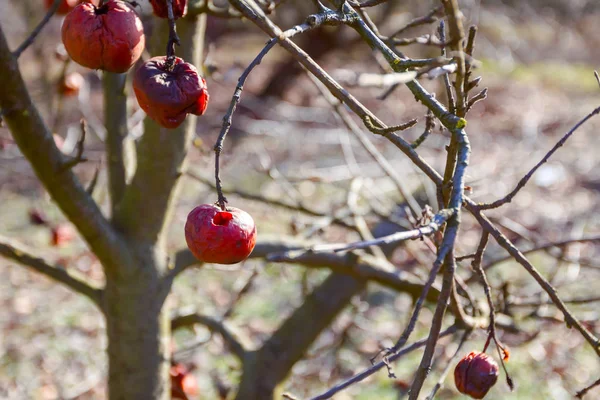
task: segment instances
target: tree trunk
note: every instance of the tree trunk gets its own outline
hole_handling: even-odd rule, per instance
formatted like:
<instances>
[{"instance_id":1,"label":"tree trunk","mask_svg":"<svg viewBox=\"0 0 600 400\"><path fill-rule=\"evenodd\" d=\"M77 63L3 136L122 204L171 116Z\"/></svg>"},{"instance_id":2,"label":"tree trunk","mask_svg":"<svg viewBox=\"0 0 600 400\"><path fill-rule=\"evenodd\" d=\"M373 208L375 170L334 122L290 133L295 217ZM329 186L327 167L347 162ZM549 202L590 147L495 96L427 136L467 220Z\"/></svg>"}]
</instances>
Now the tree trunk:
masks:
<instances>
[{"instance_id":1,"label":"tree trunk","mask_svg":"<svg viewBox=\"0 0 600 400\"><path fill-rule=\"evenodd\" d=\"M353 296L357 295L366 287L366 283L349 276L333 273L306 298L303 303L257 351L250 352L244 360L244 369L236 400L281 400L284 389L282 385L293 367L305 354L307 350L324 329L328 327L339 314L348 304Z\"/></svg>"},{"instance_id":2,"label":"tree trunk","mask_svg":"<svg viewBox=\"0 0 600 400\"><path fill-rule=\"evenodd\" d=\"M170 289L170 283L163 280L167 270L166 232L170 222L188 147L196 127L197 117L188 115L185 122L173 131L162 128L152 121L146 120L144 137L138 142L138 161L135 175L126 187L111 187L113 194L118 194L111 200L118 201L115 211L114 226L122 234L133 257L132 265L116 267L118 274L108 275L102 305L107 325L109 369L108 384L108 396L110 400L166 400L171 398L169 372L171 356L170 347L170 307L165 300ZM177 55L187 61L193 63L201 71L206 15L178 19L177 28L182 44L177 49ZM167 22L156 19L157 26L149 43L149 49L153 56L164 54L168 33ZM123 185L127 182L122 163L112 168L115 173L111 182ZM117 125L109 133L116 135L113 140L121 140L125 132ZM118 83L111 86L108 76L106 87L119 87ZM109 112L106 119L120 117ZM115 152L115 156L124 157L125 153Z\"/></svg>"},{"instance_id":3,"label":"tree trunk","mask_svg":"<svg viewBox=\"0 0 600 400\"><path fill-rule=\"evenodd\" d=\"M170 326L168 307L163 306L164 297L160 292L158 276L139 276L119 282L108 281L105 293L105 316L107 324L109 368L108 387L109 400L165 400L170 398L170 388L168 379L170 354L169 350ZM145 270L155 269L146 264Z\"/></svg>"}]
</instances>

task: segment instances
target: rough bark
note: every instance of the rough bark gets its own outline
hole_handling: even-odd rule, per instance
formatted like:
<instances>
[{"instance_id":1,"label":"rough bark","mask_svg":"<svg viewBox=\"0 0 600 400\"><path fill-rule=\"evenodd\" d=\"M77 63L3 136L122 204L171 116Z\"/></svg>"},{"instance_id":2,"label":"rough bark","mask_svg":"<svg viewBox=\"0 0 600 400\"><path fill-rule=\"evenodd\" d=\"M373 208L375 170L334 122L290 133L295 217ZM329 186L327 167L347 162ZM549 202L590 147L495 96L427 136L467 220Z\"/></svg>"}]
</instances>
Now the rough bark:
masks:
<instances>
[{"instance_id":1,"label":"rough bark","mask_svg":"<svg viewBox=\"0 0 600 400\"><path fill-rule=\"evenodd\" d=\"M309 347L320 334L348 304L352 297L361 292L366 287L366 282L359 281L352 277L333 273L310 294L299 308L291 315L259 350L248 353L245 359L242 380L237 395L236 400L270 400L280 399L283 391L281 384L286 379L295 363L300 360Z\"/></svg>"},{"instance_id":2,"label":"rough bark","mask_svg":"<svg viewBox=\"0 0 600 400\"><path fill-rule=\"evenodd\" d=\"M195 131L196 117L189 116L179 128L172 130L162 128L146 117L144 134L138 146L137 169L129 185L125 186L122 158L113 165L115 178L111 185L112 193L122 197L118 203L113 204L115 213L113 221L129 242L135 265L133 273L118 279L107 279L103 307L107 323L109 367L109 399L114 400L146 399L163 400L170 398L169 366L170 310L166 297L170 288L170 281L166 285L164 278L168 265L165 245L167 228L173 208L173 201L178 191L178 185L191 137ZM204 15L178 20L177 26L182 44L178 56L199 66L203 47L205 20ZM166 21L160 21L161 26L157 28L151 41L150 51L153 55L164 54L168 33ZM122 135L126 128L119 125L107 130L111 135ZM108 146L119 151L121 137L116 137ZM108 115L107 128L111 125L110 118L120 117L118 112L115 116ZM107 86L119 87L118 81Z\"/></svg>"}]
</instances>

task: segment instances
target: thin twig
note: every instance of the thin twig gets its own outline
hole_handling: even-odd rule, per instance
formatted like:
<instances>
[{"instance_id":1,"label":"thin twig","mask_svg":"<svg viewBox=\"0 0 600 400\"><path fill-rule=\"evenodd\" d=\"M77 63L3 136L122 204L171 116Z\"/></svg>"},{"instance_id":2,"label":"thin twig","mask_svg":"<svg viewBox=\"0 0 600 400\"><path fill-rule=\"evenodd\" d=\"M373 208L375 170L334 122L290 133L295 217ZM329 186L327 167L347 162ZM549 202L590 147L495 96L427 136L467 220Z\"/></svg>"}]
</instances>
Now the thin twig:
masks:
<instances>
[{"instance_id":1,"label":"thin twig","mask_svg":"<svg viewBox=\"0 0 600 400\"><path fill-rule=\"evenodd\" d=\"M0 255L6 258L17 262L50 278L87 297L98 306L101 307L101 302L102 290L99 288L72 273L67 271L62 265L52 263L39 256L34 255L31 251L12 239L0 236Z\"/></svg>"},{"instance_id":2,"label":"thin twig","mask_svg":"<svg viewBox=\"0 0 600 400\"><path fill-rule=\"evenodd\" d=\"M225 326L222 321L219 321L213 318L195 313L190 313L188 314L179 315L171 319L171 329L175 330L187 327L191 327L196 324L203 325L212 332L217 333L221 336L226 344L239 359L243 361L247 351L238 337L227 328Z\"/></svg>"},{"instance_id":3,"label":"thin twig","mask_svg":"<svg viewBox=\"0 0 600 400\"><path fill-rule=\"evenodd\" d=\"M336 394L350 386L365 379L381 369L385 367L389 367L389 363L394 362L403 356L421 347L426 344L427 339L421 339L406 347L400 351L379 362L362 372L353 376L353 377L333 387L322 394L311 398L310 400L324 400L332 398ZM450 335L458 331L458 327L455 325L450 327L443 332L440 333L440 338Z\"/></svg>"},{"instance_id":4,"label":"thin twig","mask_svg":"<svg viewBox=\"0 0 600 400\"><path fill-rule=\"evenodd\" d=\"M472 332L471 330L465 330L455 351L448 361L446 367L440 376L436 384L430 393L425 400L433 400L436 394L441 388L448 374L454 365L454 360L456 360L461 353L462 348L468 339Z\"/></svg>"},{"instance_id":5,"label":"thin twig","mask_svg":"<svg viewBox=\"0 0 600 400\"><path fill-rule=\"evenodd\" d=\"M443 76L444 85L446 90L448 105L448 110L454 114L456 107L454 96L452 89L452 85L451 85L449 76L447 74ZM445 21L441 20L438 29L438 35L441 41L445 42L446 38ZM442 58L447 56L446 48L442 46L441 52Z\"/></svg>"},{"instance_id":6,"label":"thin twig","mask_svg":"<svg viewBox=\"0 0 600 400\"><path fill-rule=\"evenodd\" d=\"M394 38L399 35L403 33L407 30L414 27L433 23L437 21L442 14L443 6L439 6L429 11L425 16L418 17L412 20L404 26L395 31L389 38ZM442 43L446 39L441 39Z\"/></svg>"},{"instance_id":7,"label":"thin twig","mask_svg":"<svg viewBox=\"0 0 600 400\"><path fill-rule=\"evenodd\" d=\"M515 188L506 196L494 202L485 204L478 204L477 207L481 210L494 209L511 202L521 189L526 185L533 175L558 149L564 145L574 132L586 122L594 116L600 113L600 107L595 109L581 120L557 142L553 148L520 180Z\"/></svg>"},{"instance_id":8,"label":"thin twig","mask_svg":"<svg viewBox=\"0 0 600 400\"><path fill-rule=\"evenodd\" d=\"M432 218L431 222L424 226L408 231L398 232L371 240L360 241L347 244L326 244L313 246L309 251L314 253L329 252L340 252L353 250L376 246L386 245L403 241L412 240L433 234L439 230L442 226L455 212L454 210L442 210Z\"/></svg>"},{"instance_id":9,"label":"thin twig","mask_svg":"<svg viewBox=\"0 0 600 400\"><path fill-rule=\"evenodd\" d=\"M167 70L172 70L174 66L175 58L175 45L179 46L181 42L176 30L176 24L173 9L173 0L166 0L167 8L167 12L169 27L169 35L167 43L166 52L167 57L166 66Z\"/></svg>"},{"instance_id":10,"label":"thin twig","mask_svg":"<svg viewBox=\"0 0 600 400\"><path fill-rule=\"evenodd\" d=\"M429 136L435 127L435 121L432 111L428 110L425 121L425 128L423 133L415 140L411 144L411 149L417 149Z\"/></svg>"},{"instance_id":11,"label":"thin twig","mask_svg":"<svg viewBox=\"0 0 600 400\"><path fill-rule=\"evenodd\" d=\"M569 328L574 327L580 332L583 337L593 348L596 354L600 356L600 341L571 313L557 293L556 290L539 272L509 239L497 229L493 223L481 212L475 203L467 198L466 205L468 209L485 231L489 232L495 239L497 243L507 251L517 262L523 266L549 296L558 309L562 312L566 324Z\"/></svg>"},{"instance_id":12,"label":"thin twig","mask_svg":"<svg viewBox=\"0 0 600 400\"><path fill-rule=\"evenodd\" d=\"M598 386L600 386L600 379L599 379L593 383L592 384L577 392L575 396L579 399L583 399L584 396L591 390Z\"/></svg>"},{"instance_id":13,"label":"thin twig","mask_svg":"<svg viewBox=\"0 0 600 400\"><path fill-rule=\"evenodd\" d=\"M37 37L41 32L45 26L56 12L60 6L63 0L55 0L42 20L34 29L30 34L18 48L13 52L13 56L18 59L25 50L34 42Z\"/></svg>"},{"instance_id":14,"label":"thin twig","mask_svg":"<svg viewBox=\"0 0 600 400\"><path fill-rule=\"evenodd\" d=\"M431 324L429 335L424 353L409 392L409 400L417 400L424 382L430 371L435 350L439 339L445 313L448 305L448 301L452 292L454 281L454 276L456 267L453 249L451 249L446 256L444 262L444 270L442 288L437 304Z\"/></svg>"},{"instance_id":15,"label":"thin twig","mask_svg":"<svg viewBox=\"0 0 600 400\"><path fill-rule=\"evenodd\" d=\"M220 156L222 152L224 142L232 124L233 115L241 99L241 95L245 83L249 75L254 68L259 65L264 57L278 42L284 38L289 39L297 34L305 32L318 26L317 23L311 25L307 23L293 27L282 34L280 38L272 38L254 59L244 71L238 79L238 83L228 109L223 118L223 122L221 130L216 143L213 149L215 153L215 181L218 198L217 202L223 211L226 209L227 200L223 193L222 185L220 177Z\"/></svg>"}]
</instances>

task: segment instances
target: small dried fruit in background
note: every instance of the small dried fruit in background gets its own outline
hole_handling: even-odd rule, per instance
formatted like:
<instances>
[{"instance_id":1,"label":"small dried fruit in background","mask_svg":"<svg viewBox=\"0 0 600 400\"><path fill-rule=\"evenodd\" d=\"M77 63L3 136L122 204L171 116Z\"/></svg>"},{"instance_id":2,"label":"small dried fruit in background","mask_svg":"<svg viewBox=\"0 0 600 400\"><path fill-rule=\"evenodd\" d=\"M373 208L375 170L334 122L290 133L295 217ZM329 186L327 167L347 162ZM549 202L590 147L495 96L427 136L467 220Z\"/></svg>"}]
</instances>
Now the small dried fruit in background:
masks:
<instances>
[{"instance_id":1,"label":"small dried fruit in background","mask_svg":"<svg viewBox=\"0 0 600 400\"><path fill-rule=\"evenodd\" d=\"M188 247L196 258L204 262L224 264L234 264L242 261L250 255L255 245L257 232L255 224L251 216L243 210L228 206L226 211L222 211L218 206L210 204L204 204L195 208L189 213L185 227L185 236Z\"/></svg>"},{"instance_id":2,"label":"small dried fruit in background","mask_svg":"<svg viewBox=\"0 0 600 400\"><path fill-rule=\"evenodd\" d=\"M36 225L47 225L49 221L45 213L41 210L37 208L31 208L28 212L29 219L31 224Z\"/></svg>"},{"instance_id":3,"label":"small dried fruit in background","mask_svg":"<svg viewBox=\"0 0 600 400\"><path fill-rule=\"evenodd\" d=\"M75 7L83 0L61 0L61 3L57 9L56 14L61 15L65 15L71 11ZM55 0L45 0L46 9L50 9L54 3ZM85 2L92 3L98 5L100 0L84 0Z\"/></svg>"},{"instance_id":4,"label":"small dried fruit in background","mask_svg":"<svg viewBox=\"0 0 600 400\"><path fill-rule=\"evenodd\" d=\"M191 373L190 369L179 363L175 363L170 367L171 387L171 399L177 399L188 400L190 396L197 396L199 391L198 388L198 384L196 378Z\"/></svg>"},{"instance_id":5,"label":"small dried fruit in background","mask_svg":"<svg viewBox=\"0 0 600 400\"><path fill-rule=\"evenodd\" d=\"M209 100L209 96L205 81L198 73L197 69L191 64L184 62L181 58L175 57L171 67L166 56L152 58L143 64L135 73L133 83L134 91L139 104L149 117L165 128L174 129L183 122L188 114L202 115L205 111Z\"/></svg>"},{"instance_id":6,"label":"small dried fruit in background","mask_svg":"<svg viewBox=\"0 0 600 400\"><path fill-rule=\"evenodd\" d=\"M476 399L483 399L488 392L494 385L498 378L499 369L497 363L491 357L484 353L476 352L470 352L459 361L454 371L455 385L459 392L466 394Z\"/></svg>"},{"instance_id":7,"label":"small dried fruit in background","mask_svg":"<svg viewBox=\"0 0 600 400\"><path fill-rule=\"evenodd\" d=\"M69 55L74 61L83 66L93 69L100 69L111 72L118 73L126 72L140 58L145 46L145 39L142 22L133 8L128 3L118 0L110 0L99 8L89 3L82 3L66 16L62 28L62 40Z\"/></svg>"},{"instance_id":8,"label":"small dried fruit in background","mask_svg":"<svg viewBox=\"0 0 600 400\"><path fill-rule=\"evenodd\" d=\"M168 18L167 0L150 0L153 10L155 15L161 18ZM187 13L187 0L173 0L172 5L173 13L175 19L185 16Z\"/></svg>"},{"instance_id":9,"label":"small dried fruit in background","mask_svg":"<svg viewBox=\"0 0 600 400\"><path fill-rule=\"evenodd\" d=\"M72 241L75 237L75 232L72 226L68 224L61 224L54 226L51 230L51 244L57 247L65 245Z\"/></svg>"},{"instance_id":10,"label":"small dried fruit in background","mask_svg":"<svg viewBox=\"0 0 600 400\"><path fill-rule=\"evenodd\" d=\"M64 75L59 83L59 91L62 95L67 96L74 96L78 94L80 89L83 85L85 81L84 77L80 73L75 72Z\"/></svg>"}]
</instances>

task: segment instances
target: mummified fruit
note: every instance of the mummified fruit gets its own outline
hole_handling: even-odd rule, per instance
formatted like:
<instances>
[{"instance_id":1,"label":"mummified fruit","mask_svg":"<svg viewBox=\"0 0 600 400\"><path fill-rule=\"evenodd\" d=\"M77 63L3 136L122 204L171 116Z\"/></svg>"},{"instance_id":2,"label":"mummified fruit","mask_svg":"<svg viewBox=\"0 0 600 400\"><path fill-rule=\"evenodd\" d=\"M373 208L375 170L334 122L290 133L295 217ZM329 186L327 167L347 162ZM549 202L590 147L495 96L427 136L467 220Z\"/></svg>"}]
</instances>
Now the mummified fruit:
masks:
<instances>
[{"instance_id":1,"label":"mummified fruit","mask_svg":"<svg viewBox=\"0 0 600 400\"><path fill-rule=\"evenodd\" d=\"M54 246L62 246L67 244L72 241L75 237L75 232L72 226L68 224L60 224L51 228L51 244Z\"/></svg>"},{"instance_id":2,"label":"mummified fruit","mask_svg":"<svg viewBox=\"0 0 600 400\"><path fill-rule=\"evenodd\" d=\"M135 11L129 4L119 0L110 0L100 7L87 3L82 3L66 16L62 28L62 41L70 57L80 65L93 69L100 69L111 72L118 73L126 72L139 58L144 50L145 38L142 23Z\"/></svg>"},{"instance_id":3,"label":"mummified fruit","mask_svg":"<svg viewBox=\"0 0 600 400\"><path fill-rule=\"evenodd\" d=\"M60 93L65 96L74 96L78 94L85 81L84 77L80 74L76 72L72 72L62 77L59 83L59 87L58 88Z\"/></svg>"},{"instance_id":4,"label":"mummified fruit","mask_svg":"<svg viewBox=\"0 0 600 400\"><path fill-rule=\"evenodd\" d=\"M167 0L150 0L153 10L155 15L161 18L168 18L168 13ZM185 16L187 13L187 0L173 0L172 3L173 14L175 19Z\"/></svg>"},{"instance_id":5,"label":"mummified fruit","mask_svg":"<svg viewBox=\"0 0 600 400\"><path fill-rule=\"evenodd\" d=\"M199 75L197 69L191 64L185 62L180 58L174 57L170 66L167 57L153 57L145 63L136 71L133 82L134 91L139 104L148 116L164 127L173 129L180 125L185 119L188 113L202 115L206 110L209 98L205 80Z\"/></svg>"},{"instance_id":6,"label":"mummified fruit","mask_svg":"<svg viewBox=\"0 0 600 400\"><path fill-rule=\"evenodd\" d=\"M454 371L455 384L460 393L466 394L476 399L483 399L487 393L494 385L498 378L498 373L499 369L497 364L491 357L484 353L476 352L470 352L459 361Z\"/></svg>"},{"instance_id":7,"label":"mummified fruit","mask_svg":"<svg viewBox=\"0 0 600 400\"><path fill-rule=\"evenodd\" d=\"M82 2L82 0L66 0L62 0L55 14L65 15L71 11L77 5ZM45 5L47 9L50 9L54 3L55 0L45 0ZM92 4L98 5L100 0L83 0L84 1L90 3L94 3Z\"/></svg>"},{"instance_id":8,"label":"mummified fruit","mask_svg":"<svg viewBox=\"0 0 600 400\"><path fill-rule=\"evenodd\" d=\"M204 204L195 208L189 213L185 227L185 236L188 247L199 260L204 262L224 264L233 264L244 260L250 255L255 245L257 232L255 224L251 216L243 210L232 207L227 207L226 211L222 211L220 207L210 204Z\"/></svg>"},{"instance_id":9,"label":"mummified fruit","mask_svg":"<svg viewBox=\"0 0 600 400\"><path fill-rule=\"evenodd\" d=\"M199 392L198 384L195 377L191 373L189 369L180 363L173 363L170 369L171 385L171 399L177 399L188 400L190 396L197 396Z\"/></svg>"}]
</instances>

